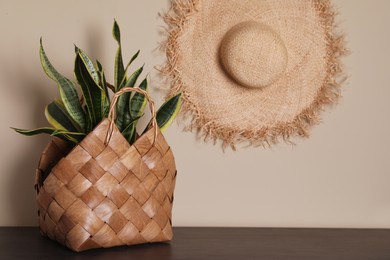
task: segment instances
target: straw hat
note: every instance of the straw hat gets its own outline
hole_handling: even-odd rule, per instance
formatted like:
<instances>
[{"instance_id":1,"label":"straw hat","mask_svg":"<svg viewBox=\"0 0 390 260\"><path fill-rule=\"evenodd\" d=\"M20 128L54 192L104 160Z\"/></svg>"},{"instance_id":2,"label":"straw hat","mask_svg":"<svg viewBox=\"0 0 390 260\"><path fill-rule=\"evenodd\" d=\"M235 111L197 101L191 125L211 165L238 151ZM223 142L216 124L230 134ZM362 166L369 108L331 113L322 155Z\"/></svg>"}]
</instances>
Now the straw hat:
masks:
<instances>
[{"instance_id":1,"label":"straw hat","mask_svg":"<svg viewBox=\"0 0 390 260\"><path fill-rule=\"evenodd\" d=\"M339 58L346 53L342 36L334 34L334 12L329 0L322 0L173 0L171 10L165 15L165 20L169 27L169 34L166 46L167 62L162 71L171 78L170 96L182 90L183 94L183 114L192 119L189 123L191 129L196 129L205 139L222 140L224 144L233 146L238 143L248 141L255 145L273 144L280 139L288 140L292 136L307 136L311 126L319 122L319 113L325 105L336 102L339 94L341 66Z\"/></svg>"}]
</instances>

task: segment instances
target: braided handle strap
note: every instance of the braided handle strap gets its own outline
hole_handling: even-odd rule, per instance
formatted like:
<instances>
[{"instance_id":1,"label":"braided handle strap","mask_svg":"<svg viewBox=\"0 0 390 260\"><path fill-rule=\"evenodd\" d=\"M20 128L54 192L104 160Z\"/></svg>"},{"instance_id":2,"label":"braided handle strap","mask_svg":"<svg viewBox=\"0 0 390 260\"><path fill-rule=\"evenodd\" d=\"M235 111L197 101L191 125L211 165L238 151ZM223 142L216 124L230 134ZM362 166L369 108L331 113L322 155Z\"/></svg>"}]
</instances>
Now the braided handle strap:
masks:
<instances>
[{"instance_id":1,"label":"braided handle strap","mask_svg":"<svg viewBox=\"0 0 390 260\"><path fill-rule=\"evenodd\" d=\"M122 94L130 92L136 92L141 94L145 96L149 104L152 116L151 123L149 124L149 128L154 128L154 140L156 139L158 132L158 127L156 117L156 111L155 107L154 102L150 96L147 92L139 88L128 87L124 87L126 88L123 88L119 91L115 93L112 100L108 116L108 118L111 122L107 133L105 141L106 146L109 142L112 135L115 123L116 115L116 109L115 109L117 101Z\"/></svg>"}]
</instances>

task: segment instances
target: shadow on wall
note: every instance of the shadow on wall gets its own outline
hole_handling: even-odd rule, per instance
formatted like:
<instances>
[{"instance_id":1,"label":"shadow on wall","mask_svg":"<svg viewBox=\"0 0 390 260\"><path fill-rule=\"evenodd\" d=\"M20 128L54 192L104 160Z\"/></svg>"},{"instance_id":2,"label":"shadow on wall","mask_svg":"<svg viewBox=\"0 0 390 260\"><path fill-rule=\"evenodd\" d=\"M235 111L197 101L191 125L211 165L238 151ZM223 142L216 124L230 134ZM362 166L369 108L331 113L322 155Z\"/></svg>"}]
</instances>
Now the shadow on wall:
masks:
<instances>
[{"instance_id":1,"label":"shadow on wall","mask_svg":"<svg viewBox=\"0 0 390 260\"><path fill-rule=\"evenodd\" d=\"M83 49L83 46L78 46L86 52L93 61L100 60L103 58L104 46L103 36L102 33L97 26L98 25L90 24L89 25L85 32L86 38L87 49ZM102 64L105 69L110 68L106 65Z\"/></svg>"},{"instance_id":2,"label":"shadow on wall","mask_svg":"<svg viewBox=\"0 0 390 260\"><path fill-rule=\"evenodd\" d=\"M36 207L34 188L35 170L39 159L39 155L49 138L48 136L25 137L20 135L20 138L29 138L26 142L22 142L23 146L17 156L12 162L11 168L11 174L8 185L6 186L7 207L8 218L16 225L36 225L36 219L30 219L33 213L35 217ZM33 128L47 125L43 118L42 104L47 104L48 99L43 86L44 85L37 81L33 83L31 79L21 77L19 80L29 82L27 87L22 84L23 90L27 96L34 100L29 105L34 104L28 111L29 115L28 116L33 124ZM13 97L17 96L17 94L11 96Z\"/></svg>"},{"instance_id":3,"label":"shadow on wall","mask_svg":"<svg viewBox=\"0 0 390 260\"><path fill-rule=\"evenodd\" d=\"M23 146L19 150L18 156L9 162L10 175L4 193L8 201L3 210L8 214L7 220L13 225L24 226L38 225L37 219L37 210L34 187L35 177L35 171L42 151L51 138L46 135L40 135L31 137L19 136L26 140L21 142ZM35 70L42 70L38 73L32 70L28 63L21 67L18 59L9 61L7 67L0 71L7 85L12 87L6 91L9 98L16 101L20 97L28 101L23 104L29 114L22 117L30 119L24 125L13 126L23 128L37 128L49 125L44 116L44 109L54 98L58 97L58 93L55 82L46 77L42 69L37 67ZM101 47L101 35L98 28L92 27L87 29L85 34L87 46L81 46L90 56L94 60L102 56ZM56 59L55 53L48 54L50 59L52 59L55 67L61 67L57 64L63 63L67 66L73 66L74 57L73 56L68 59L63 61ZM73 80L75 76L71 75L64 75L69 79ZM39 59L39 55L32 55L33 58ZM36 64L40 61L29 61ZM39 47L39 42L37 42L37 51ZM16 133L10 133L12 134L19 135Z\"/></svg>"}]
</instances>

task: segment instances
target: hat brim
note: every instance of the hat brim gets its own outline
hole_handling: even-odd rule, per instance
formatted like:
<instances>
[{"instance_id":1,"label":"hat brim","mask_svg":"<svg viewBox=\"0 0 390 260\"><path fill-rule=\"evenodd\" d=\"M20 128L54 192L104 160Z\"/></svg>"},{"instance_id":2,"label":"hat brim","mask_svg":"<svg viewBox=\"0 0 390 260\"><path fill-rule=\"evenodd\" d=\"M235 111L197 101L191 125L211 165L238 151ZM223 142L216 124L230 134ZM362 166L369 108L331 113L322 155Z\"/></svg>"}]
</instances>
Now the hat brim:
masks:
<instances>
[{"instance_id":1,"label":"hat brim","mask_svg":"<svg viewBox=\"0 0 390 260\"><path fill-rule=\"evenodd\" d=\"M280 139L288 140L292 136L308 136L310 127L318 123L320 118L320 111L327 105L335 103L340 95L340 75L342 71L340 57L346 53L343 36L335 33L335 13L330 1L314 0L287 1L283 0L256 0L246 1L224 0L223 4L202 0L177 0L172 2L172 9L164 18L170 28L166 47L167 63L163 70L171 79L171 95L178 92L183 92L183 113L192 117L191 126L207 139L222 140L224 144L233 146L246 140L255 145L274 144ZM263 89L246 89L229 77L220 64L218 55L219 45L225 33L234 25L245 20L252 20L267 24L279 33L289 52L286 74L275 83Z\"/></svg>"}]
</instances>

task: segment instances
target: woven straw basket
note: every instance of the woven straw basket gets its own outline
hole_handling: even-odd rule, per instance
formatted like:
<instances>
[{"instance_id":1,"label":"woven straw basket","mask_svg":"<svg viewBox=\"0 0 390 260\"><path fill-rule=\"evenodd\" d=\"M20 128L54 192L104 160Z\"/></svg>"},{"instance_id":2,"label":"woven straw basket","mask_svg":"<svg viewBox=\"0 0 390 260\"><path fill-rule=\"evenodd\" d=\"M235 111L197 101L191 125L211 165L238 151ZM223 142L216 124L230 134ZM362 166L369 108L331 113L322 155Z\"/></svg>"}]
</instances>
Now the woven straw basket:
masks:
<instances>
[{"instance_id":1,"label":"woven straw basket","mask_svg":"<svg viewBox=\"0 0 390 260\"><path fill-rule=\"evenodd\" d=\"M53 139L43 151L36 174L36 185L39 221L41 233L75 251L81 251L95 248L168 241L172 239L172 231L171 214L176 175L176 169L173 154L157 125L154 105L147 93L139 89L126 88L114 95L108 119L104 120L76 146L71 151L66 143L59 139ZM152 112L152 121L148 131L139 137L133 145L129 144L116 127L114 123L114 107L118 96L130 90L144 94L148 99Z\"/></svg>"}]
</instances>

